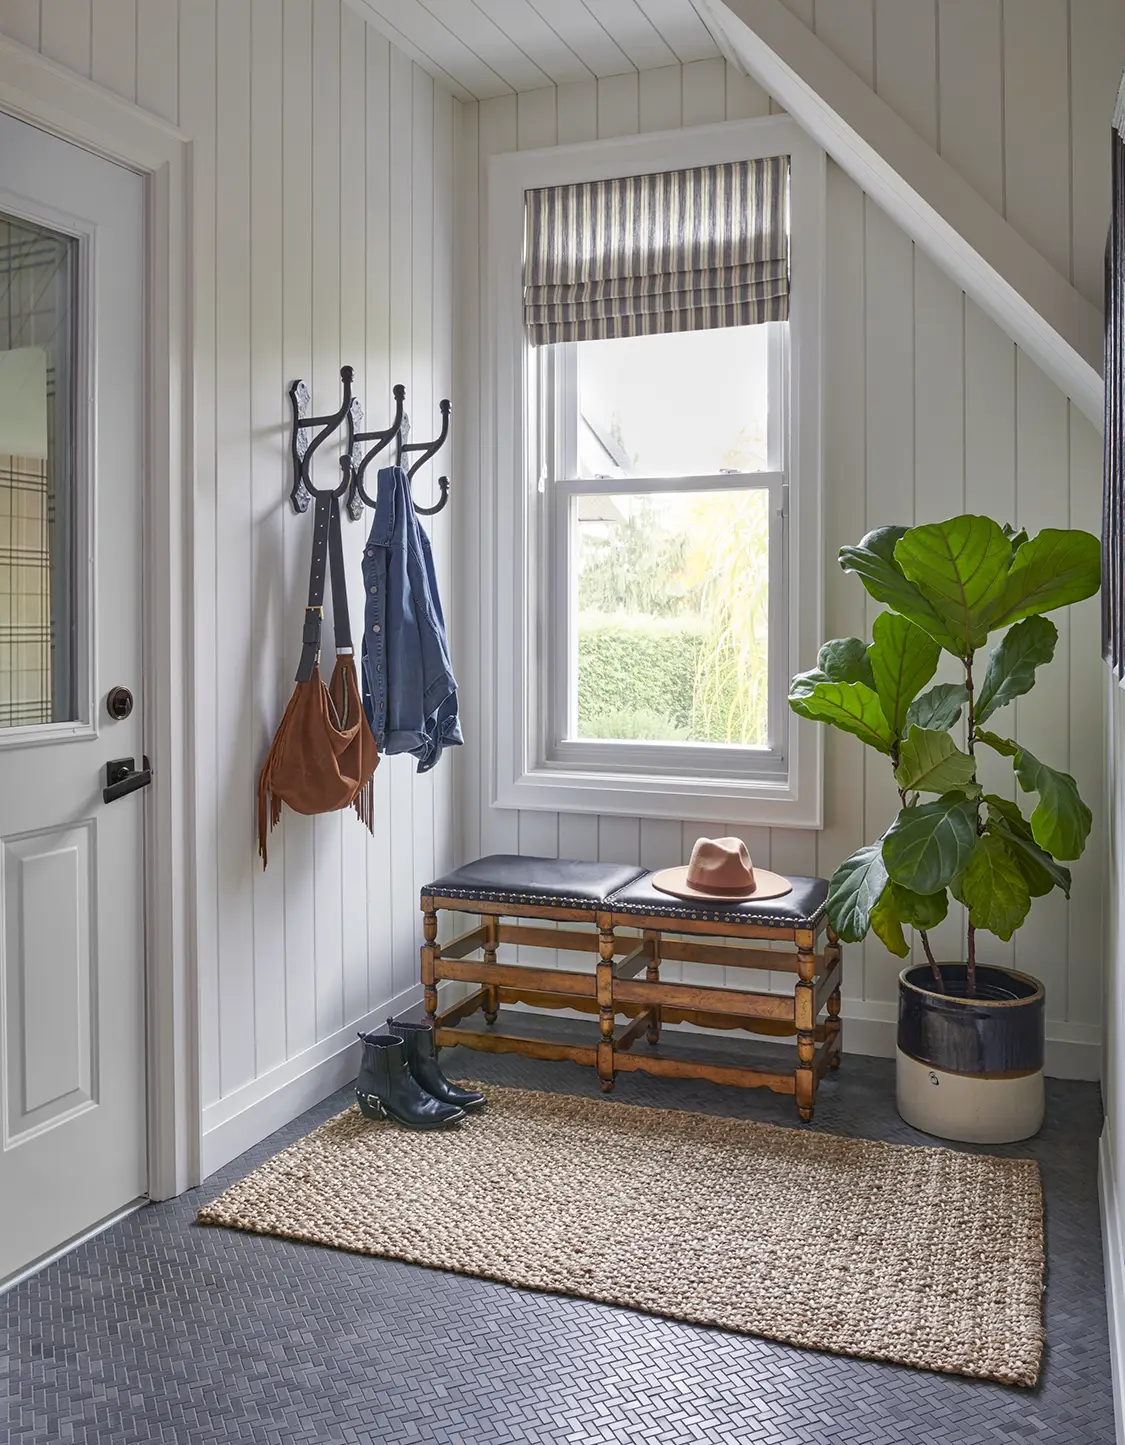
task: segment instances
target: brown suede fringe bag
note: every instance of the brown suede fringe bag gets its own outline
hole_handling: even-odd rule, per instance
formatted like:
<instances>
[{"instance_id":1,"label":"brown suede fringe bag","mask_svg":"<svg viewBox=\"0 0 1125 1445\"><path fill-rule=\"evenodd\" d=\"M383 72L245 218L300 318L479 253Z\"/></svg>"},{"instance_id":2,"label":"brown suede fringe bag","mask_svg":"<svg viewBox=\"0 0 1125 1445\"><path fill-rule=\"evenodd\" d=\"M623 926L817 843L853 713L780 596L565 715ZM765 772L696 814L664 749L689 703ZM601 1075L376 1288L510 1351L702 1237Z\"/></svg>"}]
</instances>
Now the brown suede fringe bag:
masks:
<instances>
[{"instance_id":1,"label":"brown suede fringe bag","mask_svg":"<svg viewBox=\"0 0 1125 1445\"><path fill-rule=\"evenodd\" d=\"M258 789L258 841L264 868L268 863L267 833L280 822L283 804L301 814L312 815L351 807L373 833L374 774L379 758L376 742L362 707L351 640L338 495L316 493L308 606L305 612L302 653L293 692L260 775ZM336 661L327 687L322 680L319 665L326 570L331 575Z\"/></svg>"}]
</instances>

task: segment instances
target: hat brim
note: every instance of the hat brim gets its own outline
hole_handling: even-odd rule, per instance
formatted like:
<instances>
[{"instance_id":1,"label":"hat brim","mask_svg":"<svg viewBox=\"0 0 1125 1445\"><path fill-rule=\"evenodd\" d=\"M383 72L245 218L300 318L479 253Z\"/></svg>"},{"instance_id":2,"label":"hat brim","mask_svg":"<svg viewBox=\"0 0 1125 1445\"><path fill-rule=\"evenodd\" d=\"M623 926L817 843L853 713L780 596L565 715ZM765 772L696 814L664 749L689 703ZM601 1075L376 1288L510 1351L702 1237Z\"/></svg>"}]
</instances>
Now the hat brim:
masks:
<instances>
[{"instance_id":1,"label":"hat brim","mask_svg":"<svg viewBox=\"0 0 1125 1445\"><path fill-rule=\"evenodd\" d=\"M661 870L652 875L649 881L655 889L678 898L704 901L715 906L730 905L767 900L783 896L792 891L793 886L790 880L777 873L754 867L755 887L736 894L727 892L720 894L695 887L687 881L688 865Z\"/></svg>"}]
</instances>

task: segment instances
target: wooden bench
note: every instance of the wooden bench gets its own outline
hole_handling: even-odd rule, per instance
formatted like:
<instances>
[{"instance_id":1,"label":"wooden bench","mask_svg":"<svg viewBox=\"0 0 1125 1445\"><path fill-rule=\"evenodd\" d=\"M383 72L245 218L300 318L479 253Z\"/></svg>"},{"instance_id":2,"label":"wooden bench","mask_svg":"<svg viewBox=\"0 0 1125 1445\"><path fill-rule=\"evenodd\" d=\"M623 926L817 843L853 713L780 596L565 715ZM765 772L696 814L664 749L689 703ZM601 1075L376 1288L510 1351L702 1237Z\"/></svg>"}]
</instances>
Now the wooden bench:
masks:
<instances>
[{"instance_id":1,"label":"wooden bench","mask_svg":"<svg viewBox=\"0 0 1125 1445\"><path fill-rule=\"evenodd\" d=\"M618 1071L639 1070L670 1077L695 1078L794 1095L801 1119L811 1119L819 1080L840 1062L842 951L826 922L826 880L798 877L789 895L760 903L715 903L681 900L654 889L649 871L626 865L495 855L455 870L421 891L424 927L421 966L426 1014L434 1023L438 1048L459 1044L478 1049L596 1066L603 1090L611 1090ZM670 1046L661 1026L683 1022L705 1029L740 1029L773 1036L797 1036L794 1068L782 1072L702 1057ZM562 1043L504 1032L494 1028L501 1005L517 1003L537 1009L570 1009L598 1015L598 1035L588 1043ZM792 993L673 982L661 977L661 965L673 962L793 974ZM594 970L568 970L497 961L502 943L597 955ZM437 942L440 910L478 915L479 925L442 945ZM446 979L477 985L467 997L438 1013L438 984ZM465 1021L482 1012L484 1028L465 1028ZM787 949L746 946L763 942L789 944Z\"/></svg>"}]
</instances>

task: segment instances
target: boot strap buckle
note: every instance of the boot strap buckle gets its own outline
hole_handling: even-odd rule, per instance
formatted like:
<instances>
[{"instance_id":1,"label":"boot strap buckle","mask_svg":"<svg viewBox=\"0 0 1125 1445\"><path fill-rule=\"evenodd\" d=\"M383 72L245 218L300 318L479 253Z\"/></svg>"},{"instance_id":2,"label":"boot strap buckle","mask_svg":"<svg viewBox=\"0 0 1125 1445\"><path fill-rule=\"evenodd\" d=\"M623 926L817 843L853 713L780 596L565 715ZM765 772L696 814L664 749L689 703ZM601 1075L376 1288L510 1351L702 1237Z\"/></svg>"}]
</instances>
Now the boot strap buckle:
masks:
<instances>
[{"instance_id":1,"label":"boot strap buckle","mask_svg":"<svg viewBox=\"0 0 1125 1445\"><path fill-rule=\"evenodd\" d=\"M356 1089L356 1096L359 1101L366 1104L369 1108L375 1112L377 1116L383 1118L387 1117L386 1110L380 1099L376 1095L368 1093L363 1093Z\"/></svg>"}]
</instances>

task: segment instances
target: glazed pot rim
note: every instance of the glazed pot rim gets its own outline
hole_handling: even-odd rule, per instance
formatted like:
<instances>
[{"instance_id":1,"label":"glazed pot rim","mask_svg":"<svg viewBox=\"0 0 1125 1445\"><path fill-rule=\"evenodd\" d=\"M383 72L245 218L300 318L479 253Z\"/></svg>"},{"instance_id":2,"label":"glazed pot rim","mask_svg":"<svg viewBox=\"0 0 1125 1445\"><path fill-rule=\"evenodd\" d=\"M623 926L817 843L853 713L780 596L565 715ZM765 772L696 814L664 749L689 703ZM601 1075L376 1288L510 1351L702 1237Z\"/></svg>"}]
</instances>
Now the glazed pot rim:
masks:
<instances>
[{"instance_id":1,"label":"glazed pot rim","mask_svg":"<svg viewBox=\"0 0 1125 1445\"><path fill-rule=\"evenodd\" d=\"M1034 977L1003 965L989 964L979 964L978 968L990 970L1031 985L1034 991L1026 997L1008 1000L994 1000L946 994L931 988L925 988L908 978L908 974L919 968L926 969L927 965L914 963L907 966L899 974L900 988L947 1004L951 1003L980 1008L996 1008L1027 1007L1042 1001L1045 997L1044 985ZM963 962L952 965L961 968L967 968Z\"/></svg>"}]
</instances>

